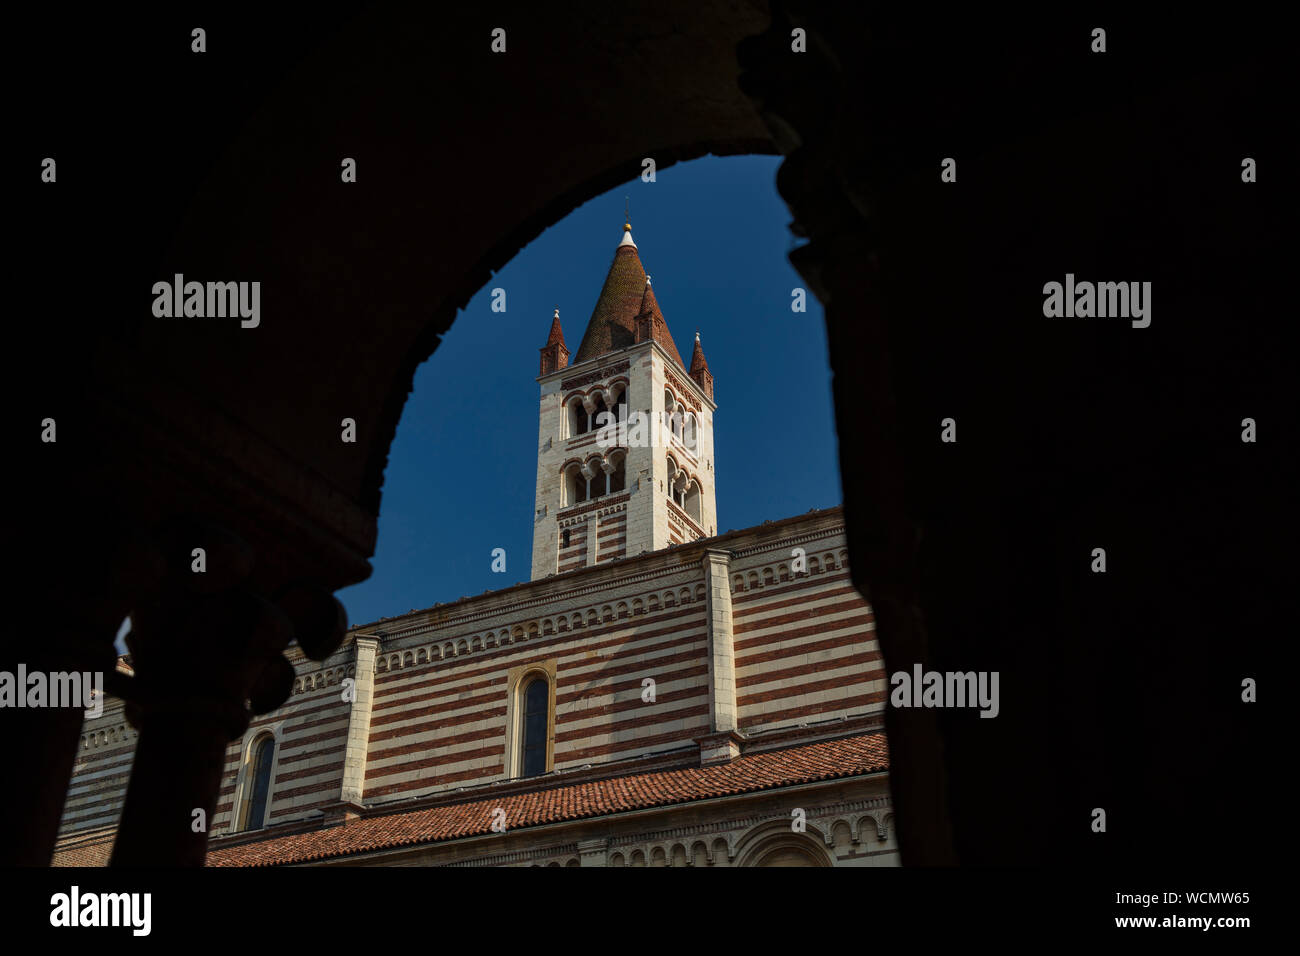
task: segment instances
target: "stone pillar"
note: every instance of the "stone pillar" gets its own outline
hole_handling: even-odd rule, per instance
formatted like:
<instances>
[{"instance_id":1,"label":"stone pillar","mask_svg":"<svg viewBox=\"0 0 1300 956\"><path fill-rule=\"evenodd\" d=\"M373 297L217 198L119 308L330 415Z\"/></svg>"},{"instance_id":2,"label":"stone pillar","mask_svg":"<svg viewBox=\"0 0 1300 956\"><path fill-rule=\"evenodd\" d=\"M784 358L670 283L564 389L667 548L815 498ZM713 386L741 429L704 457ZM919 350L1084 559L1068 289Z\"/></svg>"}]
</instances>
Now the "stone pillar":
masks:
<instances>
[{"instance_id":1,"label":"stone pillar","mask_svg":"<svg viewBox=\"0 0 1300 956\"><path fill-rule=\"evenodd\" d=\"M9 644L0 655L0 670L15 674L20 663L30 672L100 674L105 694L119 693L113 637L137 595L156 586L163 574L161 554L133 524L118 522L118 513L101 501L90 500L68 478L80 470L69 466L42 477L39 484L51 494L72 532L17 537L31 548L24 555L23 572L31 577L15 585L16 603ZM83 708L75 707L2 708L0 718L6 744L6 765L14 770L14 782L0 789L0 817L11 825L0 846L0 865L49 866L52 858L83 725ZM44 522L51 512L39 507L32 514Z\"/></svg>"},{"instance_id":2,"label":"stone pillar","mask_svg":"<svg viewBox=\"0 0 1300 956\"><path fill-rule=\"evenodd\" d=\"M48 866L51 862L83 724L83 708L73 707L5 708L3 713L6 744L5 762L14 773L0 797L0 807L11 828L0 843L0 866ZM103 678L102 686L108 685L115 664L111 632L98 641L84 641L79 634L32 620L34 627L24 633L39 635L40 640L27 645L21 659L6 653L0 661L0 670L16 675L19 663L25 666L27 673L99 673ZM26 695L27 687L17 687L16 694ZM45 610L51 606L42 602L37 605Z\"/></svg>"},{"instance_id":3,"label":"stone pillar","mask_svg":"<svg viewBox=\"0 0 1300 956\"><path fill-rule=\"evenodd\" d=\"M586 567L594 566L597 562L598 556L598 538L599 520L597 512L593 511L587 518L586 531L587 537Z\"/></svg>"},{"instance_id":4,"label":"stone pillar","mask_svg":"<svg viewBox=\"0 0 1300 956\"><path fill-rule=\"evenodd\" d=\"M607 852L608 840L603 837L591 840L579 841L577 845L581 867L603 867L607 865Z\"/></svg>"},{"instance_id":5,"label":"stone pillar","mask_svg":"<svg viewBox=\"0 0 1300 956\"><path fill-rule=\"evenodd\" d=\"M353 696L349 718L340 800L360 806L363 802L366 765L374 689L375 660L380 639L370 636L358 636L354 639L355 661Z\"/></svg>"},{"instance_id":6,"label":"stone pillar","mask_svg":"<svg viewBox=\"0 0 1300 956\"><path fill-rule=\"evenodd\" d=\"M341 606L327 590L305 583L287 587L274 602L254 593L248 585L254 554L245 541L223 528L188 521L168 530L163 548L167 576L159 590L132 609L132 631L127 638L135 673L126 692L126 716L140 734L110 866L202 866L229 743L243 734L252 715L273 711L289 697L296 673L282 653L295 637L307 656L321 661L340 645L347 623ZM199 572L191 557L193 547L205 550L205 568Z\"/></svg>"},{"instance_id":7,"label":"stone pillar","mask_svg":"<svg viewBox=\"0 0 1300 956\"><path fill-rule=\"evenodd\" d=\"M708 642L710 723L713 734L729 734L738 731L738 710L736 696L731 598L729 572L730 553L720 549L707 549L703 559L706 589Z\"/></svg>"}]
</instances>

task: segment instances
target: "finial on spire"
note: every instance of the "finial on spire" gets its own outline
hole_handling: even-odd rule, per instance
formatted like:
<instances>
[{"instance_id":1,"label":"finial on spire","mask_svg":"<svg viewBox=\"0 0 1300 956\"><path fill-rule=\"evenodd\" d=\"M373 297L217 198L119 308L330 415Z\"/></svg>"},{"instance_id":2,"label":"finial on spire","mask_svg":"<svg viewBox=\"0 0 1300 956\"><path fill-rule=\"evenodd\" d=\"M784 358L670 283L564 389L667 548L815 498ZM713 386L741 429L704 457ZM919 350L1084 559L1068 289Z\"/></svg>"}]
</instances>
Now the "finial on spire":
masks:
<instances>
[{"instance_id":1,"label":"finial on spire","mask_svg":"<svg viewBox=\"0 0 1300 956\"><path fill-rule=\"evenodd\" d=\"M623 235L618 248L625 246L637 247L631 236L631 229L630 222L625 221L623 228Z\"/></svg>"},{"instance_id":2,"label":"finial on spire","mask_svg":"<svg viewBox=\"0 0 1300 956\"><path fill-rule=\"evenodd\" d=\"M554 318L558 319L559 317L559 311L558 306L556 306L554 312Z\"/></svg>"},{"instance_id":3,"label":"finial on spire","mask_svg":"<svg viewBox=\"0 0 1300 956\"><path fill-rule=\"evenodd\" d=\"M695 340L698 344L700 341L700 333L698 329L695 332Z\"/></svg>"},{"instance_id":4,"label":"finial on spire","mask_svg":"<svg viewBox=\"0 0 1300 956\"><path fill-rule=\"evenodd\" d=\"M647 285L651 285L651 278L649 274L647 274L646 277L646 283Z\"/></svg>"}]
</instances>

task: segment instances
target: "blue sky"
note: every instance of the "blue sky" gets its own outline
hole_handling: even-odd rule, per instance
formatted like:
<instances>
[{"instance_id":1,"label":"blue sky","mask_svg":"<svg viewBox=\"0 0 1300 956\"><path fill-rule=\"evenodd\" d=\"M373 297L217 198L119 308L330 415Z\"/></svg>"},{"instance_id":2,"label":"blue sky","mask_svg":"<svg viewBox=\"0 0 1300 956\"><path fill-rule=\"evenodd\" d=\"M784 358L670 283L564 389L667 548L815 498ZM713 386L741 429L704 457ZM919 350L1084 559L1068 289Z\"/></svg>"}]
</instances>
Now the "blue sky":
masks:
<instances>
[{"instance_id":1,"label":"blue sky","mask_svg":"<svg viewBox=\"0 0 1300 956\"><path fill-rule=\"evenodd\" d=\"M688 363L697 328L715 379L715 448L719 531L743 528L841 502L823 311L810 295L806 313L791 312L791 290L804 284L785 258L792 247L788 212L775 190L778 157L705 157L661 170L652 184L636 180L590 201L538 237L499 272L458 317L433 356L417 370L413 391L400 421L385 477L373 576L339 593L353 625L524 582L530 575L537 442L538 358L557 305L570 352L576 352L622 232L624 197L630 197L632 233L679 351ZM506 289L506 313L492 313L490 289ZM506 548L506 573L493 573L491 553Z\"/></svg>"}]
</instances>

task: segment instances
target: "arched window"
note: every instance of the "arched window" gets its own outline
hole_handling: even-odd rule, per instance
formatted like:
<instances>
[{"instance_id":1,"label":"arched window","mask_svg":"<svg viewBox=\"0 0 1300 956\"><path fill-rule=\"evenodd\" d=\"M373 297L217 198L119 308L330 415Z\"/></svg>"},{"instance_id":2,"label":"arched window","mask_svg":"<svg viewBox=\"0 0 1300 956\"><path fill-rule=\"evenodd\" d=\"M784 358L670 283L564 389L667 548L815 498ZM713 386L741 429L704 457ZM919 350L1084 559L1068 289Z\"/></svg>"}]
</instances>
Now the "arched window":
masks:
<instances>
[{"instance_id":1,"label":"arched window","mask_svg":"<svg viewBox=\"0 0 1300 956\"><path fill-rule=\"evenodd\" d=\"M695 415L692 413L686 416L683 426L683 432L682 441L685 447L698 457L699 430L698 421Z\"/></svg>"},{"instance_id":2,"label":"arched window","mask_svg":"<svg viewBox=\"0 0 1300 956\"><path fill-rule=\"evenodd\" d=\"M610 392L613 411L616 419L620 423L626 423L627 417L627 391L625 386L620 384L615 386Z\"/></svg>"},{"instance_id":3,"label":"arched window","mask_svg":"<svg viewBox=\"0 0 1300 956\"><path fill-rule=\"evenodd\" d=\"M588 497L587 491L588 483L579 466L575 465L566 472L567 500L566 505L573 505L586 501Z\"/></svg>"},{"instance_id":4,"label":"arched window","mask_svg":"<svg viewBox=\"0 0 1300 956\"><path fill-rule=\"evenodd\" d=\"M561 546L565 548L569 547L571 542L571 529L565 529L562 533L562 542Z\"/></svg>"},{"instance_id":5,"label":"arched window","mask_svg":"<svg viewBox=\"0 0 1300 956\"><path fill-rule=\"evenodd\" d=\"M589 422L587 413L581 398L574 398L569 405L569 436L574 437L586 433L588 429Z\"/></svg>"},{"instance_id":6,"label":"arched window","mask_svg":"<svg viewBox=\"0 0 1300 956\"><path fill-rule=\"evenodd\" d=\"M531 679L523 691L522 737L521 760L522 776L528 777L546 773L547 757L547 743L549 719L549 683L544 677L538 676Z\"/></svg>"},{"instance_id":7,"label":"arched window","mask_svg":"<svg viewBox=\"0 0 1300 956\"><path fill-rule=\"evenodd\" d=\"M613 493L623 491L625 487L625 465L626 455L616 458L614 471L610 473L608 480L609 493Z\"/></svg>"},{"instance_id":8,"label":"arched window","mask_svg":"<svg viewBox=\"0 0 1300 956\"><path fill-rule=\"evenodd\" d=\"M697 481L692 481L688 489L685 493L683 507L687 514L698 524L701 519L701 504L700 487Z\"/></svg>"},{"instance_id":9,"label":"arched window","mask_svg":"<svg viewBox=\"0 0 1300 956\"><path fill-rule=\"evenodd\" d=\"M669 495L672 501L684 510L686 509L687 495L687 489L694 484L685 471L679 472L676 480L671 480L668 489Z\"/></svg>"},{"instance_id":10,"label":"arched window","mask_svg":"<svg viewBox=\"0 0 1300 956\"><path fill-rule=\"evenodd\" d=\"M588 482L588 499L598 498L608 493L608 476L603 467L600 459L593 459L588 462L589 469L594 473Z\"/></svg>"},{"instance_id":11,"label":"arched window","mask_svg":"<svg viewBox=\"0 0 1300 956\"><path fill-rule=\"evenodd\" d=\"M265 736L255 744L248 769L248 775L245 786L245 797L242 818L239 829L244 830L254 830L262 828L265 824L271 781L272 768L274 763L275 741L272 736Z\"/></svg>"}]
</instances>

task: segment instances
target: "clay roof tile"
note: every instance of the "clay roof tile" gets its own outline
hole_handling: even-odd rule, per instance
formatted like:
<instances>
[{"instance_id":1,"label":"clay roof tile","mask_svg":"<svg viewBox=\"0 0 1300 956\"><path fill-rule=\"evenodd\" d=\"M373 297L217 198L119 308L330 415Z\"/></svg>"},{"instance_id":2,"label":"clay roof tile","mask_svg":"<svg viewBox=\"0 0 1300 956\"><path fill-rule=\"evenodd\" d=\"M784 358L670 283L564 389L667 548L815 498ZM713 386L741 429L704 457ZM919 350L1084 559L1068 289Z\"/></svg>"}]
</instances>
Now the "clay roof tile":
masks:
<instances>
[{"instance_id":1,"label":"clay roof tile","mask_svg":"<svg viewBox=\"0 0 1300 956\"><path fill-rule=\"evenodd\" d=\"M874 733L742 755L730 762L706 767L690 766L556 786L525 793L502 794L487 799L367 817L342 825L211 849L206 864L213 866L260 866L297 863L403 846L451 840L490 833L496 808L505 810L509 828L514 829L806 783L887 771L888 753L884 733Z\"/></svg>"}]
</instances>

